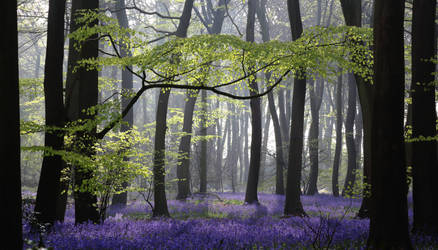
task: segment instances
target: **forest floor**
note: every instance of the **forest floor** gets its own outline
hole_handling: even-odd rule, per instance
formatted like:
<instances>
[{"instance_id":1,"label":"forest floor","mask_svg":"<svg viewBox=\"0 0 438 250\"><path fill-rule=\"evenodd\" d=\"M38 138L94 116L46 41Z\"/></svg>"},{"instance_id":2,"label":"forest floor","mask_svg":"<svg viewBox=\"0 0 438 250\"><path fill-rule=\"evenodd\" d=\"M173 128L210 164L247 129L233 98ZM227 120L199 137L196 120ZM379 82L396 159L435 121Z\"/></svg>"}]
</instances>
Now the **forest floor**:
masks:
<instances>
[{"instance_id":1,"label":"forest floor","mask_svg":"<svg viewBox=\"0 0 438 250\"><path fill-rule=\"evenodd\" d=\"M360 206L360 200L324 195L302 196L302 202L308 217L300 217L282 218L284 205L284 196L268 194L259 194L260 205L243 205L244 193L218 193L210 196L197 196L184 202L173 200L168 201L169 208L172 218L151 219L151 208L143 202L137 201L130 204L124 208L113 208L108 211L108 216L104 223L99 225L91 224L74 225L74 209L69 207L64 223L55 225L49 232L39 235L31 232L29 224L25 221L24 226L24 237L28 240L32 240L34 245L41 243L46 247L57 249L260 249L361 249L365 247L368 234L369 220L354 218ZM421 237L413 240L419 249L438 249L437 241Z\"/></svg>"}]
</instances>

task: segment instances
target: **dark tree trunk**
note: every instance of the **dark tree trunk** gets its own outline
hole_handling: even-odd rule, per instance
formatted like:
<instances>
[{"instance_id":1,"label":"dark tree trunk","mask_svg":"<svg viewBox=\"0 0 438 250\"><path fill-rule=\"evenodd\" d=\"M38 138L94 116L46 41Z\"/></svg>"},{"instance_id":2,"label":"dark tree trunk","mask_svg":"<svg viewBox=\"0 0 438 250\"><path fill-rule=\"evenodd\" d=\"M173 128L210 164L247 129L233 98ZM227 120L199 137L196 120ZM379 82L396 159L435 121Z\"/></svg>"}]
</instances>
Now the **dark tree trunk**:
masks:
<instances>
[{"instance_id":1,"label":"dark tree trunk","mask_svg":"<svg viewBox=\"0 0 438 250\"><path fill-rule=\"evenodd\" d=\"M207 99L207 94L206 90L202 90L201 96L202 98L202 109L201 124L201 128L200 135L204 137L201 141L201 146L200 167L200 192L202 193L206 193L207 191L207 141L205 138L207 135L207 104L208 106Z\"/></svg>"},{"instance_id":2,"label":"dark tree trunk","mask_svg":"<svg viewBox=\"0 0 438 250\"><path fill-rule=\"evenodd\" d=\"M132 92L133 86L133 75L125 67L122 71L122 96L121 101L122 107L122 111L125 110L130 100L129 94ZM129 24L126 12L125 0L117 0L115 5L116 9L116 14L119 25L124 28L129 28ZM123 118L123 122L120 131L125 132L132 129L134 120L133 114L133 110L131 108L128 113ZM126 206L127 202L127 192L123 192L119 194L114 194L112 200L112 205L119 205ZM131 52L124 42L120 42L120 53L122 57L131 56ZM123 188L127 187L129 183L123 183Z\"/></svg>"},{"instance_id":3,"label":"dark tree trunk","mask_svg":"<svg viewBox=\"0 0 438 250\"><path fill-rule=\"evenodd\" d=\"M284 214L287 216L289 215L296 216L306 216L300 199L301 189L301 180L302 161L304 114L306 87L306 80L303 75L295 76L292 104L292 112L290 136L288 168L287 174L286 195ZM295 40L301 36L303 29L301 18L299 0L288 0L287 5L290 24L292 35L292 39ZM304 74L304 71L299 73Z\"/></svg>"},{"instance_id":4,"label":"dark tree trunk","mask_svg":"<svg viewBox=\"0 0 438 250\"><path fill-rule=\"evenodd\" d=\"M189 95L185 104L184 117L183 132L186 133L181 140L179 148L179 153L182 154L177 167L178 189L177 199L183 200L187 198L190 194L190 159L191 137L193 122L193 115L194 109L199 91L194 92L189 90ZM221 31L224 18L225 10L223 7L225 3L224 0L221 0L218 5L218 12L214 12L215 14L214 20L211 29L207 26L209 33L214 34L219 34ZM201 169L205 166L201 161ZM200 183L204 183L202 179ZM205 179L205 184L206 186L206 177Z\"/></svg>"},{"instance_id":5,"label":"dark tree trunk","mask_svg":"<svg viewBox=\"0 0 438 250\"><path fill-rule=\"evenodd\" d=\"M55 220L62 222L64 222L65 215L67 207L68 195L69 188L70 184L70 180L69 179L70 175L69 171L65 171L67 172L61 172L60 190L60 194L56 205L56 218ZM63 170L68 168L66 162L63 162L62 170L63 168Z\"/></svg>"},{"instance_id":6,"label":"dark tree trunk","mask_svg":"<svg viewBox=\"0 0 438 250\"><path fill-rule=\"evenodd\" d=\"M48 33L44 79L45 113L46 126L60 128L64 127L65 117L63 94L63 65L64 43L64 24L65 0L49 0ZM61 155L44 155L36 199L35 210L39 223L48 223L53 224L58 218L56 213L58 201L61 195L60 177L64 165ZM55 150L62 150L64 146L64 137L63 132L59 131L45 132L45 146Z\"/></svg>"},{"instance_id":7,"label":"dark tree trunk","mask_svg":"<svg viewBox=\"0 0 438 250\"><path fill-rule=\"evenodd\" d=\"M0 143L0 157L4 161L1 173L0 196L2 203L1 222L3 243L10 249L23 249L22 228L22 213L20 163L20 138L19 89L18 56L17 8L17 1L4 1L2 5L2 15L0 15L0 21L2 24L2 39L0 39L0 48L2 51L2 56L0 56L0 72L4 80L0 85L0 106L2 110L2 115L7 118L0 123L0 128L4 133Z\"/></svg>"},{"instance_id":8,"label":"dark tree trunk","mask_svg":"<svg viewBox=\"0 0 438 250\"><path fill-rule=\"evenodd\" d=\"M347 171L343 189L342 196L349 196L353 194L353 189L355 182L356 171L357 167L355 138L354 137L354 126L356 111L356 86L354 76L350 73L348 76L348 104L345 125L345 138L347 150Z\"/></svg>"},{"instance_id":9,"label":"dark tree trunk","mask_svg":"<svg viewBox=\"0 0 438 250\"><path fill-rule=\"evenodd\" d=\"M360 100L363 118L363 146L364 150L363 175L363 180L364 186L362 203L357 217L364 218L369 217L369 199L371 198L370 194L371 172L371 143L372 121L373 99L374 85L367 82L364 78L355 73L355 77L358 90L358 95ZM355 0L341 0L341 5L346 25L361 27L361 1Z\"/></svg>"},{"instance_id":10,"label":"dark tree trunk","mask_svg":"<svg viewBox=\"0 0 438 250\"><path fill-rule=\"evenodd\" d=\"M342 88L343 90L342 84L343 80L342 79L342 74L338 77L338 82L336 86L336 141L334 158L333 162L332 181L332 191L334 196L337 197L339 196L339 187L338 183L339 173L339 168L341 160L342 146L342 131L343 117L342 113L343 109L342 99Z\"/></svg>"},{"instance_id":11,"label":"dark tree trunk","mask_svg":"<svg viewBox=\"0 0 438 250\"><path fill-rule=\"evenodd\" d=\"M435 24L436 12L436 0L413 0L412 40L412 82L411 86L412 102L412 137L417 138L423 136L426 138L436 136L436 106L434 80L435 64L428 60L436 56ZM437 150L437 144L435 139L427 141L423 140L412 142L413 184L414 220L413 227L413 231L419 233L434 234L438 234L438 201L436 183L436 177L438 173Z\"/></svg>"},{"instance_id":12,"label":"dark tree trunk","mask_svg":"<svg viewBox=\"0 0 438 250\"><path fill-rule=\"evenodd\" d=\"M250 100L252 133L251 136L251 141L250 160L248 178L246 191L245 196L245 203L250 204L258 204L258 198L257 191L260 167L261 145L262 136L261 119L261 111L260 98L254 98ZM256 8L257 4L257 0L248 0L248 11L246 31L246 41L250 42L254 42L255 13ZM258 93L258 85L256 80L251 80L249 84L250 91L250 95L254 95Z\"/></svg>"},{"instance_id":13,"label":"dark tree trunk","mask_svg":"<svg viewBox=\"0 0 438 250\"><path fill-rule=\"evenodd\" d=\"M283 172L285 167L283 149L283 143L281 131L280 123L275 106L274 97L272 91L268 93L268 102L269 112L271 116L273 122L275 138L276 148L276 184L275 193L283 195L284 193L284 181ZM267 42L270 40L268 20L266 16L266 0L261 0L260 7L256 8L257 17L261 26L262 32L262 36L263 42ZM270 73L266 73L266 82L270 82L271 75ZM284 110L284 100L283 102L283 112Z\"/></svg>"},{"instance_id":14,"label":"dark tree trunk","mask_svg":"<svg viewBox=\"0 0 438 250\"><path fill-rule=\"evenodd\" d=\"M403 34L404 10L405 0L376 0L375 5L374 28L374 82L375 88L371 143L372 149L371 159L372 167L371 190L372 194L370 208L370 228L367 247L374 249L412 249L408 229L407 189L406 178L406 170L404 154L404 133L403 129L405 72L404 67L404 45Z\"/></svg>"},{"instance_id":15,"label":"dark tree trunk","mask_svg":"<svg viewBox=\"0 0 438 250\"><path fill-rule=\"evenodd\" d=\"M182 200L186 199L190 194L190 152L192 131L193 117L194 110L197 98L199 91L187 90L187 100L185 104L184 112L183 129L184 134L181 139L179 147L179 153L180 155L178 161L177 168L178 188L177 199Z\"/></svg>"},{"instance_id":16,"label":"dark tree trunk","mask_svg":"<svg viewBox=\"0 0 438 250\"><path fill-rule=\"evenodd\" d=\"M162 216L168 217L169 215L165 190L165 139L167 127L166 125L168 101L169 100L170 90L161 89L160 94L158 99L156 121L155 139L154 158L154 169L153 173L154 177L154 199L155 205L153 213L154 218ZM182 38L187 37L187 32L190 22L191 14L194 0L186 0L184 6L182 14L179 20L179 24L175 33L176 36Z\"/></svg>"},{"instance_id":17,"label":"dark tree trunk","mask_svg":"<svg viewBox=\"0 0 438 250\"><path fill-rule=\"evenodd\" d=\"M167 128L167 114L168 100L170 95L170 91L162 89L159 95L156 116L156 129L155 133L154 154L153 180L154 192L154 202L153 217L169 217L169 213L167 203L165 188L165 136Z\"/></svg>"},{"instance_id":18,"label":"dark tree trunk","mask_svg":"<svg viewBox=\"0 0 438 250\"><path fill-rule=\"evenodd\" d=\"M318 193L317 185L319 165L319 111L321 106L324 87L324 80L318 77L314 86L312 79L310 82L311 83L310 90L311 112L312 121L310 127L309 132L308 143L310 163L309 187L307 191L307 195L313 195Z\"/></svg>"},{"instance_id":19,"label":"dark tree trunk","mask_svg":"<svg viewBox=\"0 0 438 250\"><path fill-rule=\"evenodd\" d=\"M271 116L273 122L274 130L276 145L276 183L275 194L284 195L284 181L283 172L285 167L283 151L283 144L280 127L278 118L275 107L274 98L271 91L268 95L268 103ZM265 77L269 79L268 76Z\"/></svg>"},{"instance_id":20,"label":"dark tree trunk","mask_svg":"<svg viewBox=\"0 0 438 250\"><path fill-rule=\"evenodd\" d=\"M79 52L74 46L75 40L70 39L66 93L66 103L67 121L72 121L94 119L94 115L88 115L82 111L97 105L98 93L98 74L97 70L88 70L82 67L74 71L78 61L83 59L96 58L98 55L98 40L96 34L87 41L82 43ZM79 190L92 176L91 170L83 169L79 166L75 166L74 175L74 184L75 188L74 192L75 204L75 223L82 223L90 221L97 223L100 221L99 214L95 205L97 201L97 197L88 190ZM78 132L74 136L71 150L90 157L95 154L93 147L96 137L96 127ZM93 10L98 9L99 5L97 0L74 0L72 3L71 22L70 29L71 33L80 27L76 21L78 16L78 10ZM94 23L89 25L96 25Z\"/></svg>"}]
</instances>

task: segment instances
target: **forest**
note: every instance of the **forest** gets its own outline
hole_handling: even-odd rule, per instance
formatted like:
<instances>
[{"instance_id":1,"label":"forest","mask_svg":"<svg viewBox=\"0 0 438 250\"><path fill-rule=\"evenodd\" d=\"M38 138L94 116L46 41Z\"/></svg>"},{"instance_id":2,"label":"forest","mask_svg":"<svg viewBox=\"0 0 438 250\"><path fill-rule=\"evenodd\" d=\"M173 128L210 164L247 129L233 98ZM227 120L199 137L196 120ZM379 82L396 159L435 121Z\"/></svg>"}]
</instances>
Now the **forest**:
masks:
<instances>
[{"instance_id":1,"label":"forest","mask_svg":"<svg viewBox=\"0 0 438 250\"><path fill-rule=\"evenodd\" d=\"M110 0L8 0L1 2L2 37L0 41L0 109L3 116L0 128L4 133L0 141L0 186L2 243L6 249L438 249L438 187L433 183L438 175L437 118L437 63L438 25L436 0Z\"/></svg>"}]
</instances>

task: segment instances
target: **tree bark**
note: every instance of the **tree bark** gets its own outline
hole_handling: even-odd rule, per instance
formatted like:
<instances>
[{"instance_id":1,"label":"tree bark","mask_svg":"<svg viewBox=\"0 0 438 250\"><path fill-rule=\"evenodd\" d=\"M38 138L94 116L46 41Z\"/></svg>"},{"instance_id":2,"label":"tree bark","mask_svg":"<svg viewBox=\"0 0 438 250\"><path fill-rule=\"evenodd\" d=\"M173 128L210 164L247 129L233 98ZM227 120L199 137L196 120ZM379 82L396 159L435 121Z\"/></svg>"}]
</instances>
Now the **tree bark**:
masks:
<instances>
[{"instance_id":1,"label":"tree bark","mask_svg":"<svg viewBox=\"0 0 438 250\"><path fill-rule=\"evenodd\" d=\"M260 166L261 144L262 137L261 112L260 98L254 98L250 100L252 133L251 136L251 141L250 160L248 178L246 191L245 196L245 203L250 204L258 204L258 199L257 190L259 178ZM257 4L257 0L248 0L248 11L246 33L246 41L250 42L254 42L255 13L256 8ZM251 80L249 84L250 91L250 95L254 95L258 94L258 85L256 80Z\"/></svg>"},{"instance_id":2,"label":"tree bark","mask_svg":"<svg viewBox=\"0 0 438 250\"><path fill-rule=\"evenodd\" d=\"M170 93L170 89L161 89L161 91L158 100L156 120L155 142L154 155L154 169L153 173L154 177L154 197L155 205L153 213L153 217L169 216L165 191L165 140L167 126L166 125L168 101ZM182 14L179 20L179 24L175 33L177 37L183 38L187 37L187 32L190 22L191 14L194 0L186 0L184 6Z\"/></svg>"},{"instance_id":3,"label":"tree bark","mask_svg":"<svg viewBox=\"0 0 438 250\"><path fill-rule=\"evenodd\" d=\"M239 122L238 122L236 109L234 104L228 104L228 108L231 112L233 116L228 119L229 123L226 127L228 127L228 138L226 162L225 166L228 171L231 183L231 189L233 193L237 191L236 179L236 171L238 159L238 148L240 144L239 126Z\"/></svg>"},{"instance_id":4,"label":"tree bark","mask_svg":"<svg viewBox=\"0 0 438 250\"><path fill-rule=\"evenodd\" d=\"M308 143L310 163L309 187L307 191L307 195L313 195L318 193L317 185L319 164L319 111L321 106L323 93L324 89L324 80L320 78L316 79L316 84L313 84L313 80L310 80L310 92L311 110L311 114L312 120L309 131Z\"/></svg>"},{"instance_id":5,"label":"tree bark","mask_svg":"<svg viewBox=\"0 0 438 250\"><path fill-rule=\"evenodd\" d=\"M292 112L290 135L289 151L288 170L287 174L286 195L284 214L287 216L306 216L300 199L301 189L300 185L301 183L302 158L304 125L304 112L306 88L306 80L304 76L304 72L300 72L301 75L295 76L292 104ZM301 36L303 29L301 18L299 0L288 0L287 5L292 37L294 41L296 40Z\"/></svg>"},{"instance_id":6,"label":"tree bark","mask_svg":"<svg viewBox=\"0 0 438 250\"><path fill-rule=\"evenodd\" d=\"M201 146L200 167L200 193L206 193L207 191L207 139L204 138L207 136L207 104L208 106L207 99L207 94L206 90L202 90L201 96L202 100L202 107L201 124L201 128L200 135L204 137L201 141Z\"/></svg>"},{"instance_id":7,"label":"tree bark","mask_svg":"<svg viewBox=\"0 0 438 250\"><path fill-rule=\"evenodd\" d=\"M374 90L374 84L368 83L364 78L357 74L354 74L358 90L358 95L360 100L363 118L363 146L364 150L363 175L363 180L364 186L362 203L357 216L361 218L369 217L369 209L370 189L369 189L371 181L371 143L372 121L373 100ZM360 27L362 22L361 17L361 1L355 0L341 0L341 5L346 25Z\"/></svg>"},{"instance_id":8,"label":"tree bark","mask_svg":"<svg viewBox=\"0 0 438 250\"><path fill-rule=\"evenodd\" d=\"M412 81L411 85L412 103L412 137L417 138L421 136L425 138L430 137L434 137L437 135L436 126L436 108L434 80L435 64L428 60L436 56L435 22L436 14L436 0L413 0L413 7L412 34ZM438 234L438 204L437 189L435 185L436 177L438 173L437 150L437 144L435 139L427 141L423 140L412 142L413 198L413 206L414 212L413 231L417 233L434 234Z\"/></svg>"},{"instance_id":9,"label":"tree bark","mask_svg":"<svg viewBox=\"0 0 438 250\"><path fill-rule=\"evenodd\" d=\"M126 68L122 68L122 83L121 111L125 110L131 98L128 95L132 93L133 85L133 75ZM115 5L116 9L116 14L119 25L124 28L129 28L129 23L126 12L125 0L117 0ZM123 122L120 131L125 132L131 130L133 126L134 120L133 111L134 110L130 109L126 116L123 117ZM126 206L127 202L128 194L127 192L123 192L119 194L114 194L112 200L112 205L119 205ZM122 57L130 57L132 53L125 43L121 42L120 45L120 53ZM129 183L123 183L123 188L127 187Z\"/></svg>"},{"instance_id":10,"label":"tree bark","mask_svg":"<svg viewBox=\"0 0 438 250\"><path fill-rule=\"evenodd\" d=\"M342 85L343 79L342 80L342 74L338 77L338 82L336 86L336 141L334 158L333 162L332 181L332 191L334 196L337 197L339 196L339 187L338 183L339 173L339 168L341 160L342 146L342 131L343 117L342 113L343 109L342 99L342 89L343 89Z\"/></svg>"},{"instance_id":11,"label":"tree bark","mask_svg":"<svg viewBox=\"0 0 438 250\"><path fill-rule=\"evenodd\" d=\"M153 217L169 217L169 213L167 203L165 188L165 136L167 128L167 111L168 101L170 94L170 90L162 90L159 95L156 116L156 129L155 133L154 154L153 180L154 192L154 202Z\"/></svg>"},{"instance_id":12,"label":"tree bark","mask_svg":"<svg viewBox=\"0 0 438 250\"><path fill-rule=\"evenodd\" d=\"M177 167L178 188L177 199L182 200L186 199L191 194L190 189L190 152L192 132L193 119L193 115L196 102L199 91L195 91L187 90L187 100L185 104L184 112L183 129L184 135L182 136L178 151L180 155L178 160Z\"/></svg>"},{"instance_id":13,"label":"tree bark","mask_svg":"<svg viewBox=\"0 0 438 250\"><path fill-rule=\"evenodd\" d=\"M268 106L270 115L273 122L274 131L276 147L276 178L275 176L276 184L275 193L283 195L284 193L284 180L283 173L285 166L283 148L284 147L282 138L280 122L276 111L274 97L272 91L268 93ZM262 0L259 7L256 8L256 12L261 28L262 38L263 42L267 42L270 40L269 29L269 24L268 20L266 16L266 0ZM270 81L271 76L270 72L265 75L266 79L266 83ZM282 98L283 102L283 117L284 115L284 101ZM280 100L280 95L278 99ZM284 95L280 93L279 94Z\"/></svg>"},{"instance_id":14,"label":"tree bark","mask_svg":"<svg viewBox=\"0 0 438 250\"><path fill-rule=\"evenodd\" d=\"M359 105L356 116L355 123L355 137L356 155L357 169L359 169L362 161L362 143L363 129L363 125L362 112L360 107L360 103L358 101L357 105Z\"/></svg>"},{"instance_id":15,"label":"tree bark","mask_svg":"<svg viewBox=\"0 0 438 250\"><path fill-rule=\"evenodd\" d=\"M189 183L190 179L190 153L191 137L193 122L193 115L194 109L199 91L196 91L196 94L191 91L189 91L188 97L185 106L184 115L184 119L183 132L187 134L183 136L183 137L180 143L180 147L179 151L182 156L178 162L177 172L178 184L178 190L177 199L183 200L187 198L190 194L190 187ZM215 12L213 24L211 29L207 25L207 29L210 34L219 34L221 30L224 18L225 9L223 7L225 3L225 0L221 0L218 5L219 11ZM201 162L201 169L207 166ZM202 179L200 183L204 183ZM206 177L205 179L205 184L206 186ZM206 153L206 150L202 151Z\"/></svg>"},{"instance_id":16,"label":"tree bark","mask_svg":"<svg viewBox=\"0 0 438 250\"><path fill-rule=\"evenodd\" d=\"M404 154L404 134L403 127L404 105L404 49L403 30L405 0L376 0L375 5L374 28L374 80L375 90L372 122L371 145L372 149L371 160L372 172L371 185L370 228L367 247L373 249L412 249L408 229L407 189L406 178L406 170Z\"/></svg>"},{"instance_id":17,"label":"tree bark","mask_svg":"<svg viewBox=\"0 0 438 250\"><path fill-rule=\"evenodd\" d=\"M94 119L94 115L88 115L82 111L97 105L98 93L98 74L97 70L88 70L84 67L74 70L79 60L94 58L98 57L98 42L97 35L93 35L88 41L83 42L79 51L72 45L76 42L70 38L67 80L66 81L66 101L65 99L67 117L67 121L72 121ZM74 177L75 219L75 224L91 221L97 224L100 220L96 205L97 201L96 195L92 194L90 190L79 190L92 176L92 170L82 168L79 166L74 166ZM74 136L71 149L76 152L91 157L96 153L92 148L96 139L96 126L92 128L77 132ZM79 10L93 10L98 9L99 5L97 0L74 0L72 2L70 31L72 32L79 28L77 20ZM95 25L95 23L89 25Z\"/></svg>"},{"instance_id":18,"label":"tree bark","mask_svg":"<svg viewBox=\"0 0 438 250\"><path fill-rule=\"evenodd\" d=\"M64 43L64 24L65 0L56 1L52 0L49 3L48 26L47 48L46 53L44 79L45 113L46 127L64 128L65 116L63 94L63 65ZM60 177L64 164L61 156L49 154L44 156L41 171L36 200L35 209L37 220L42 224L46 223L53 224L58 218L56 213L58 201L61 195ZM54 150L62 150L64 147L64 133L59 130L45 132L45 146Z\"/></svg>"},{"instance_id":19,"label":"tree bark","mask_svg":"<svg viewBox=\"0 0 438 250\"><path fill-rule=\"evenodd\" d=\"M216 152L216 160L215 164L216 176L216 188L219 192L219 190L223 191L222 176L222 170L223 154L225 142L227 134L226 132L227 130L227 126L229 126L229 119L227 118L223 134L222 136L222 130L221 125L219 119L216 120L217 137L216 142L217 151ZM220 106L219 100L216 107L219 108Z\"/></svg>"},{"instance_id":20,"label":"tree bark","mask_svg":"<svg viewBox=\"0 0 438 250\"><path fill-rule=\"evenodd\" d=\"M267 107L266 111L264 116L265 120L262 130L263 130L262 142L261 151L261 158L260 162L261 162L260 166L259 183L263 183L265 178L265 174L267 166L266 164L267 160L268 152L268 140L270 124L271 119L269 115L269 107Z\"/></svg>"},{"instance_id":21,"label":"tree bark","mask_svg":"<svg viewBox=\"0 0 438 250\"><path fill-rule=\"evenodd\" d=\"M347 171L343 189L342 196L349 196L353 194L353 189L355 182L355 178L357 166L357 162L356 157L357 156L356 149L354 134L354 126L356 111L356 86L354 76L350 73L348 76L348 103L346 119L345 124L345 138L347 149Z\"/></svg>"},{"instance_id":22,"label":"tree bark","mask_svg":"<svg viewBox=\"0 0 438 250\"><path fill-rule=\"evenodd\" d=\"M20 163L20 140L19 87L18 56L17 8L17 1L4 1L2 5L2 15L0 15L0 21L3 25L3 36L0 40L0 48L2 52L0 59L0 72L4 80L0 85L0 105L3 116L8 118L0 122L0 127L4 134L0 144L0 156L6 163L0 172L2 180L0 186L0 197L3 209L1 214L2 228L2 236L8 248L13 249L23 249L22 228L22 211L21 188Z\"/></svg>"}]
</instances>

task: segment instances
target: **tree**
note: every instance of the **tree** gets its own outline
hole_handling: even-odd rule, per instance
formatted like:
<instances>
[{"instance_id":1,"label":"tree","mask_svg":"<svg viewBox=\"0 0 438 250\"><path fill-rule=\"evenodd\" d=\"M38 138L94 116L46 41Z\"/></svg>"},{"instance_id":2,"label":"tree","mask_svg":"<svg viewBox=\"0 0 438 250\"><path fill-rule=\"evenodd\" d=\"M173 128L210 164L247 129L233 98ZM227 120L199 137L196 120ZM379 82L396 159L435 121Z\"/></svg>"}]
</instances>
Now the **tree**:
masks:
<instances>
[{"instance_id":1,"label":"tree","mask_svg":"<svg viewBox=\"0 0 438 250\"><path fill-rule=\"evenodd\" d=\"M342 196L347 196L352 194L353 188L355 183L355 179L357 166L357 162L356 157L357 157L355 141L354 134L354 124L356 112L356 86L354 76L350 73L348 76L348 104L345 125L345 138L347 149L347 171L343 189Z\"/></svg>"},{"instance_id":2,"label":"tree","mask_svg":"<svg viewBox=\"0 0 438 250\"><path fill-rule=\"evenodd\" d=\"M303 140L304 112L306 88L306 79L303 74L305 73L300 71L294 80L294 84L292 104L292 114L290 132L289 155L287 177L285 206L284 215L302 216L306 215L300 199L301 190L300 186L301 180L302 160ZM303 29L301 18L299 0L288 0L287 5L291 31L293 40L295 41L301 36Z\"/></svg>"},{"instance_id":3,"label":"tree","mask_svg":"<svg viewBox=\"0 0 438 250\"><path fill-rule=\"evenodd\" d=\"M414 212L413 231L419 233L434 234L438 234L438 216L436 212L438 208L438 199L436 194L435 179L438 170L436 136L436 109L434 77L435 65L430 59L436 56L435 24L436 12L436 0L413 0L413 7L412 32L412 81L411 85L412 105L412 136L414 140L412 143L412 151L413 195L413 208Z\"/></svg>"},{"instance_id":4,"label":"tree","mask_svg":"<svg viewBox=\"0 0 438 250\"><path fill-rule=\"evenodd\" d=\"M260 168L261 145L262 137L261 111L260 98L253 98L250 100L251 118L251 124L252 130L251 137L251 141L250 160L249 169L246 192L245 195L245 203L249 204L258 203L257 191ZM254 42L255 15L257 4L257 0L248 0L248 10L246 30L246 41L250 42ZM256 79L250 79L249 87L250 91L250 95L254 95L258 94L258 87Z\"/></svg>"},{"instance_id":5,"label":"tree","mask_svg":"<svg viewBox=\"0 0 438 250\"><path fill-rule=\"evenodd\" d=\"M65 123L65 116L63 90L63 65L64 43L64 24L65 0L50 0L49 5L47 42L44 78L45 114L46 125L45 142L45 146L53 150L58 151L64 149L64 134L60 129L64 127ZM35 206L36 215L40 223L53 223L57 220L62 219L57 217L57 205L61 195L61 187L60 182L61 174L64 164L61 155L48 152L43 159Z\"/></svg>"},{"instance_id":6,"label":"tree","mask_svg":"<svg viewBox=\"0 0 438 250\"><path fill-rule=\"evenodd\" d=\"M20 169L20 129L19 96L18 61L18 43L17 20L17 1L6 1L2 3L2 13L0 20L3 25L3 32L4 36L0 41L0 49L4 52L0 58L0 73L4 77L0 87L0 102L2 113L6 119L0 123L0 130L6 132L0 143L0 157L8 164L3 164L3 168L1 172L0 196L3 206L3 211L1 214L2 228L2 232L5 245L12 249L22 249L23 245L22 232L21 184Z\"/></svg>"},{"instance_id":7,"label":"tree","mask_svg":"<svg viewBox=\"0 0 438 250\"><path fill-rule=\"evenodd\" d=\"M239 120L237 119L238 113L236 110L236 105L229 102L228 107L232 114L232 117L230 117L231 123L228 127L229 128L228 133L228 139L226 163L225 165L229 172L231 181L231 186L232 192L236 192L237 180L236 175L236 171L238 159L238 149L240 142L241 137L239 134Z\"/></svg>"},{"instance_id":8,"label":"tree","mask_svg":"<svg viewBox=\"0 0 438 250\"><path fill-rule=\"evenodd\" d=\"M357 216L363 218L369 217L369 206L370 192L369 188L371 181L371 143L372 121L373 100L373 96L375 85L370 83L358 73L354 74L357 86L358 94L363 117L363 154L369 157L364 157L363 168L363 180L364 186L362 203ZM361 27L362 23L362 12L361 5L362 1L356 0L341 0L341 5L346 25L351 26ZM353 62L360 63L357 58L353 57Z\"/></svg>"},{"instance_id":9,"label":"tree","mask_svg":"<svg viewBox=\"0 0 438 250\"><path fill-rule=\"evenodd\" d=\"M307 192L308 195L313 195L318 193L317 183L318 179L319 165L319 142L320 120L319 113L323 97L324 89L324 79L318 77L315 85L315 81L311 80L309 82L309 90L311 109L311 117L312 119L309 131L308 142L309 155L310 165L309 182ZM321 25L322 11L322 1L318 1L317 6L316 25L319 26Z\"/></svg>"},{"instance_id":10,"label":"tree","mask_svg":"<svg viewBox=\"0 0 438 250\"><path fill-rule=\"evenodd\" d=\"M343 108L342 101L342 82L343 82L342 78L342 74L339 75L338 82L336 85L336 140L335 151L333 163L332 180L332 191L334 196L337 197L339 196L339 187L338 183L339 173L339 168L341 160L342 146L342 131L343 117L342 112Z\"/></svg>"},{"instance_id":11,"label":"tree","mask_svg":"<svg viewBox=\"0 0 438 250\"><path fill-rule=\"evenodd\" d=\"M193 91L187 90L187 100L185 104L184 111L183 131L185 134L181 139L179 147L179 152L181 156L178 162L177 167L178 188L177 199L186 199L190 194L190 155L193 120L193 114L199 90ZM201 20L206 20L204 24L210 34L219 34L221 31L225 13L224 9L225 1L222 0L218 2L218 11L215 11L210 8L206 8L213 16L213 20L208 19L209 15L202 15L194 8L197 15Z\"/></svg>"},{"instance_id":12,"label":"tree","mask_svg":"<svg viewBox=\"0 0 438 250\"><path fill-rule=\"evenodd\" d=\"M199 192L202 193L206 193L207 191L207 138L206 140L207 132L207 108L208 104L207 99L207 94L206 90L202 90L201 96L202 98L202 110L201 121L200 136L204 136L201 142L200 169L200 185Z\"/></svg>"},{"instance_id":13,"label":"tree","mask_svg":"<svg viewBox=\"0 0 438 250\"><path fill-rule=\"evenodd\" d=\"M158 99L156 119L155 141L154 154L154 165L153 169L154 181L154 199L155 205L153 213L153 217L169 216L165 191L165 158L164 160L165 152L165 138L167 126L166 121L168 101L170 93L170 89L162 88ZM187 31L190 23L191 13L193 6L193 0L186 0L184 6L180 21L175 34L178 37L182 38L187 37Z\"/></svg>"},{"instance_id":14,"label":"tree","mask_svg":"<svg viewBox=\"0 0 438 250\"><path fill-rule=\"evenodd\" d=\"M80 44L79 50L74 46L75 40L70 38L68 65L68 70L66 84L66 96L65 101L67 117L67 121L71 122L80 121L93 121L96 114L83 112L97 105L98 95L98 73L96 69L89 70L84 67L77 67L79 60L97 58L98 54L98 40L96 34ZM99 222L99 216L96 205L97 197L89 190L86 187L87 180L92 177L92 170L84 168L80 166L75 166L74 171L74 187L75 209L75 223L82 223L90 221L97 223ZM70 150L90 157L95 154L93 146L96 141L96 124L89 124L86 128L75 133ZM72 32L79 28L78 17L81 10L94 11L100 6L97 0L74 0L72 2L70 31ZM98 24L94 22L88 25L91 26Z\"/></svg>"},{"instance_id":15,"label":"tree","mask_svg":"<svg viewBox=\"0 0 438 250\"><path fill-rule=\"evenodd\" d=\"M317 185L319 164L319 152L318 154L319 146L319 111L321 106L324 88L324 79L317 78L316 85L313 80L309 80L311 109L311 115L312 119L309 131L308 142L310 163L309 186L307 192L308 195L313 195L318 193Z\"/></svg>"},{"instance_id":16,"label":"tree","mask_svg":"<svg viewBox=\"0 0 438 250\"><path fill-rule=\"evenodd\" d=\"M404 47L403 30L405 0L376 0L375 4L374 25L374 79L375 91L372 117L371 156L372 176L371 181L370 228L367 247L374 249L412 249L408 229L406 165L405 167L403 122L404 108Z\"/></svg>"},{"instance_id":17,"label":"tree","mask_svg":"<svg viewBox=\"0 0 438 250\"><path fill-rule=\"evenodd\" d=\"M285 167L283 149L283 144L280 124L275 105L274 97L271 91L268 95L268 100L269 110L273 124L274 128L275 141L276 145L276 183L275 194L284 194L284 181L283 172ZM266 0L262 0L260 4L256 9L257 17L259 21L261 28L263 42L266 42L270 40L269 30L269 26L268 21L266 15ZM266 80L269 82L271 75L270 73L266 73Z\"/></svg>"},{"instance_id":18,"label":"tree","mask_svg":"<svg viewBox=\"0 0 438 250\"><path fill-rule=\"evenodd\" d=\"M122 111L126 108L129 103L130 98L129 97L132 91L133 85L133 75L125 67L122 71L122 94L121 101L122 105L121 107ZM125 0L118 0L115 5L117 19L119 23L120 27L129 28L129 24L126 12ZM130 130L133 126L133 122L134 118L132 108L125 117L123 117L123 122L120 131L123 132ZM121 192L123 193L113 195L112 204L127 205L127 192ZM120 53L122 57L131 56L130 50L122 40L120 43ZM127 187L128 183L124 183L123 187Z\"/></svg>"}]
</instances>

